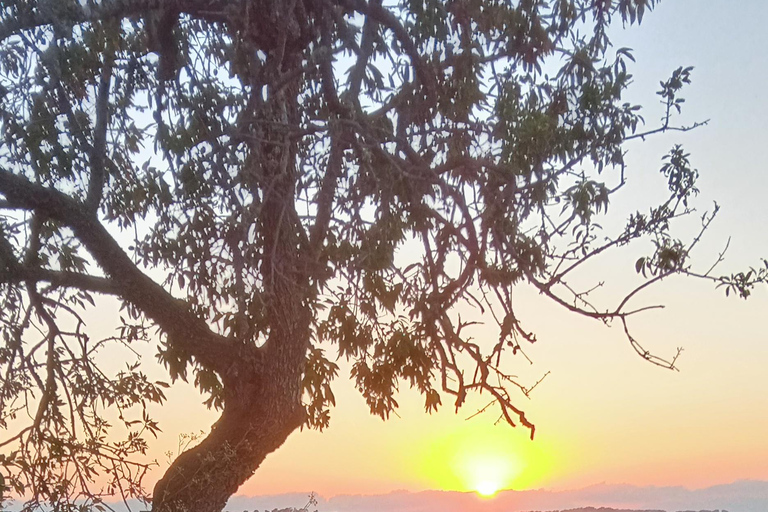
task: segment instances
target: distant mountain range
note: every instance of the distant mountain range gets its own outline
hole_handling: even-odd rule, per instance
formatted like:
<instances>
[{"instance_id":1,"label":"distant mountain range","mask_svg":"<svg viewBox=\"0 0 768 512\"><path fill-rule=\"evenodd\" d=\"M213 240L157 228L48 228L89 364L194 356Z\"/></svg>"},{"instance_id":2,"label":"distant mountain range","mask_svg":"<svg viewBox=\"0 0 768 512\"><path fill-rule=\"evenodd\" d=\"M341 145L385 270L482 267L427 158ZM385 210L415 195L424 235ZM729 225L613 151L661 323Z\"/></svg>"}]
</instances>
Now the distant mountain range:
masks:
<instances>
[{"instance_id":1,"label":"distant mountain range","mask_svg":"<svg viewBox=\"0 0 768 512\"><path fill-rule=\"evenodd\" d=\"M492 498L482 498L474 493L439 491L410 492L400 491L379 495L342 495L329 498L317 497L317 505L310 507L309 511L328 512L571 512L768 512L768 481L739 481L734 483L693 490L682 487L665 487L600 484L576 490L561 491L539 490L517 491L502 491ZM225 510L229 512L271 512L292 512L308 502L308 492L270 496L233 496ZM1 509L10 512L20 510L20 503L7 504ZM130 505L133 511L142 511L145 507L137 503ZM115 502L112 507L117 511L124 511L126 507Z\"/></svg>"},{"instance_id":2,"label":"distant mountain range","mask_svg":"<svg viewBox=\"0 0 768 512\"><path fill-rule=\"evenodd\" d=\"M399 491L381 495L343 495L325 499L319 496L317 506L310 509L320 512L529 512L533 511L604 512L619 510L623 512L692 512L696 511L713 512L768 512L768 481L739 481L734 483L692 490L681 487L666 487L600 484L576 490L562 491L537 490L521 491L501 491L493 499L482 498L473 493L434 491L415 492ZM291 494L276 496L233 496L226 509L230 512L261 511L303 506L307 501L307 494Z\"/></svg>"},{"instance_id":3,"label":"distant mountain range","mask_svg":"<svg viewBox=\"0 0 768 512\"><path fill-rule=\"evenodd\" d=\"M587 507L585 508L572 509L557 511L550 511L553 512L665 512L667 511L651 510L636 510L618 509L602 507L598 508L592 507ZM299 509L292 507L287 508L267 510L262 511L264 512L304 512L308 509L304 508ZM729 512L725 510L722 511L718 510L711 511L705 510L699 512ZM697 511L681 511L684 512L695 512ZM255 510L252 512L259 512L259 510ZM533 512L541 512L539 511L530 511ZM313 508L308 510L314 510Z\"/></svg>"},{"instance_id":4,"label":"distant mountain range","mask_svg":"<svg viewBox=\"0 0 768 512\"><path fill-rule=\"evenodd\" d=\"M585 508L570 509L566 510L552 511L550 512L665 512L667 511L651 510L638 510L618 509L602 507L598 508L592 507L587 507ZM262 511L264 512L306 512L306 508L299 509L292 507L287 508L267 510ZM700 512L729 512L726 510L716 510L712 511L708 510L697 511ZM695 511L679 511L682 512L697 512ZM252 512L259 512L259 510L255 510ZM530 511L533 512L541 512L539 511Z\"/></svg>"}]
</instances>

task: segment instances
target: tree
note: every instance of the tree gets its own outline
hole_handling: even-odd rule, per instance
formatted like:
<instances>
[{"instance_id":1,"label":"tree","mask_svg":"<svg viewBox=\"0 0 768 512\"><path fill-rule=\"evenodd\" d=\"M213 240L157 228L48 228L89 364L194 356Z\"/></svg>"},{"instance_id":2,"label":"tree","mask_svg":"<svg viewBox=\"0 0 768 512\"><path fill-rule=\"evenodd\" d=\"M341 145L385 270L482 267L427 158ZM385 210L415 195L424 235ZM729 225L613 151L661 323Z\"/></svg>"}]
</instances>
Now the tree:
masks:
<instances>
[{"instance_id":1,"label":"tree","mask_svg":"<svg viewBox=\"0 0 768 512\"><path fill-rule=\"evenodd\" d=\"M164 383L149 380L137 360L118 373L105 372L98 359L111 345L153 340L171 381L191 379L221 416L206 438L177 457L153 490L153 511L220 511L231 494L300 426L327 427L334 398L330 385L339 370L328 350L353 363L351 376L373 412L385 419L397 406L396 392L401 382L419 389L429 413L449 398L458 410L468 393L486 392L506 422L535 430L512 394L531 390L511 377L501 355L522 355L522 344L536 340L515 314L511 290L526 283L573 312L606 322L621 322L631 344L645 360L673 369L676 362L647 353L629 331L626 319L645 309L633 300L646 287L679 273L707 279L743 297L768 277L768 265L726 277L695 270L689 258L702 233L687 242L671 236L670 223L691 212L697 174L681 146L674 147L660 168L670 193L663 203L632 215L618 233L605 233L597 222L626 181L626 142L653 134L693 128L672 124L692 68L678 68L658 92L667 111L659 126L646 129L639 108L621 99L631 81L629 49L613 49L606 32L610 22L638 23L656 0L453 0L407 0L390 7L379 0L11 0L4 3L0 20L0 295L1 348L0 425L6 432L0 464L13 490L30 498L29 509L45 503L58 507L99 505L105 495L141 496L148 436L159 430L146 407L164 401ZM644 239L649 255L633 263L646 280L615 306L592 305L588 291L571 284L580 270L612 249ZM116 335L103 340L89 335L88 314L100 296L112 296L123 305ZM498 327L499 337L490 344L474 341L458 309L469 305L483 311ZM703 234L717 210L702 216Z\"/></svg>"}]
</instances>

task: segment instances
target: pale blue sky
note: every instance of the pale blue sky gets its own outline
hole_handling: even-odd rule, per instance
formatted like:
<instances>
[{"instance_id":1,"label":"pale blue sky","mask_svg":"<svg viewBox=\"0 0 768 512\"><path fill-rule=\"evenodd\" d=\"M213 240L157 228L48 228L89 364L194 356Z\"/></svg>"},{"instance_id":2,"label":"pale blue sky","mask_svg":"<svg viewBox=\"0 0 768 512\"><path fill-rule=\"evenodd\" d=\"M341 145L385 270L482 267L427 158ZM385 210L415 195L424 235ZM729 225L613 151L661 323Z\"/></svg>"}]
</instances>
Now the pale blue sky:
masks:
<instances>
[{"instance_id":1,"label":"pale blue sky","mask_svg":"<svg viewBox=\"0 0 768 512\"><path fill-rule=\"evenodd\" d=\"M735 249L765 249L758 254L768 255L768 236L762 236L763 223L768 217L768 201L764 200L768 187L768 175L765 157L768 138L768 103L765 92L768 75L768 58L765 53L768 43L768 2L761 0L665 0L641 25L617 35L622 44L636 49L635 84L633 95L645 104L653 100L650 93L658 88L658 81L679 65L694 65L693 84L687 89L684 119L688 122L709 119L711 125L679 138L692 153L693 161L701 172L701 197L716 199L723 207L722 218L714 230L718 234L727 232L734 235ZM668 143L657 140L647 144L648 149L665 148ZM652 152L642 149L640 159Z\"/></svg>"}]
</instances>

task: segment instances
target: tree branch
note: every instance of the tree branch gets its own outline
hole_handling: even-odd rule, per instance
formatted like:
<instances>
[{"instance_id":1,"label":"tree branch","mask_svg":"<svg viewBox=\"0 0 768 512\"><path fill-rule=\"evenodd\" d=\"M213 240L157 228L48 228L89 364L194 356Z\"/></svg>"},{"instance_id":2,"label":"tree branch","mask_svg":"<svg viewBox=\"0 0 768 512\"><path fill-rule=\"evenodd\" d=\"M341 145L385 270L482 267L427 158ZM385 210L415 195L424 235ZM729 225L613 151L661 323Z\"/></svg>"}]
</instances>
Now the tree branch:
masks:
<instances>
[{"instance_id":1,"label":"tree branch","mask_svg":"<svg viewBox=\"0 0 768 512\"><path fill-rule=\"evenodd\" d=\"M95 216L102 198L105 181L105 161L107 130L109 123L109 93L113 67L112 56L108 54L105 58L99 84L98 93L96 100L96 123L94 128L93 143L90 159L91 174L86 202L87 207Z\"/></svg>"},{"instance_id":2,"label":"tree branch","mask_svg":"<svg viewBox=\"0 0 768 512\"><path fill-rule=\"evenodd\" d=\"M353 101L359 104L358 98L365 75L368 62L373 51L373 44L377 27L377 23L370 17L366 17L364 24L361 43L360 53L349 75L349 94ZM380 6L380 0L376 4Z\"/></svg>"},{"instance_id":3,"label":"tree branch","mask_svg":"<svg viewBox=\"0 0 768 512\"><path fill-rule=\"evenodd\" d=\"M20 282L26 281L34 283L41 282L47 282L56 287L76 288L81 290L99 293L107 295L120 295L120 289L114 282L106 278L73 272L54 271L38 268L31 268L23 266L19 266L14 268L12 272L6 275L0 274L0 284Z\"/></svg>"},{"instance_id":4,"label":"tree branch","mask_svg":"<svg viewBox=\"0 0 768 512\"><path fill-rule=\"evenodd\" d=\"M225 11L229 3L225 0L103 0L97 4L74 2L61 2L61 0L40 0L35 11L17 8L17 12L0 23L0 42L18 33L39 27L64 23L75 24L126 17L143 13L149 11L170 9L207 19L213 21L220 21L227 18Z\"/></svg>"},{"instance_id":5,"label":"tree branch","mask_svg":"<svg viewBox=\"0 0 768 512\"><path fill-rule=\"evenodd\" d=\"M334 132L337 130L331 130L331 146L329 158L326 167L326 171L316 197L317 209L317 214L315 222L311 228L310 237L310 248L315 258L319 253L321 248L326 237L328 228L332 215L337 183L340 176L343 164L343 151L338 140L338 136Z\"/></svg>"},{"instance_id":6,"label":"tree branch","mask_svg":"<svg viewBox=\"0 0 768 512\"><path fill-rule=\"evenodd\" d=\"M355 10L360 13L378 22L392 32L399 43L403 48L407 54L414 68L419 79L426 89L427 95L434 99L437 93L437 83L434 74L430 72L427 63L423 60L419 50L406 29L400 22L394 14L380 4L380 2L366 2L363 0L357 0L352 2Z\"/></svg>"},{"instance_id":7,"label":"tree branch","mask_svg":"<svg viewBox=\"0 0 768 512\"><path fill-rule=\"evenodd\" d=\"M143 273L133 262L98 220L94 218L85 206L56 190L35 184L4 169L0 169L0 191L11 205L36 211L69 227L99 265L112 280L118 295L134 305L155 322L168 334L170 341L193 356L204 366L218 372L225 372L236 358L231 345L227 339L211 330L204 321L190 311L186 302L174 297Z\"/></svg>"}]
</instances>

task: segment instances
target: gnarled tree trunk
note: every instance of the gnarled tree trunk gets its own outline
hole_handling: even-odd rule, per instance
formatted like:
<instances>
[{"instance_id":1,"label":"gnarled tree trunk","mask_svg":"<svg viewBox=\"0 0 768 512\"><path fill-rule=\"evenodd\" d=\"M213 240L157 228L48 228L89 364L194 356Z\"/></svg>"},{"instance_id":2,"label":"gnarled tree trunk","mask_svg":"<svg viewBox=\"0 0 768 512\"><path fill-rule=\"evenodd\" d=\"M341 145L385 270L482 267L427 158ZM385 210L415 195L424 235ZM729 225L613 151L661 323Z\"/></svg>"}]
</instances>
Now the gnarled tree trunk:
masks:
<instances>
[{"instance_id":1,"label":"gnarled tree trunk","mask_svg":"<svg viewBox=\"0 0 768 512\"><path fill-rule=\"evenodd\" d=\"M250 127L257 135L249 146L249 154L243 164L242 174L257 206L254 220L263 249L260 270L268 331L266 344L258 348L252 341L237 346L237 356L229 369L218 372L223 386L224 411L208 436L198 445L180 455L156 485L153 495L153 512L220 512L230 496L252 475L268 454L280 447L287 437L305 422L305 409L302 403L302 376L310 343L311 291L307 260L313 258L295 207L295 189L297 180L296 145L288 128L299 124L299 85L295 80L276 91L269 91L270 101L255 100ZM301 48L281 46L281 61L275 68L288 75L302 63Z\"/></svg>"},{"instance_id":2,"label":"gnarled tree trunk","mask_svg":"<svg viewBox=\"0 0 768 512\"><path fill-rule=\"evenodd\" d=\"M202 443L178 456L154 490L153 512L218 512L222 510L230 496L251 476L268 454L277 449L304 420L304 411L300 399L300 372L294 371L301 366L276 345L280 360L265 358L270 361L267 367L255 368L252 363L242 363L225 381L225 407L221 417Z\"/></svg>"}]
</instances>

